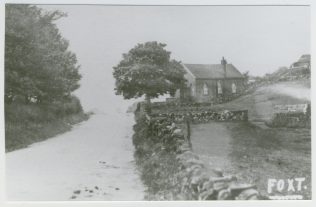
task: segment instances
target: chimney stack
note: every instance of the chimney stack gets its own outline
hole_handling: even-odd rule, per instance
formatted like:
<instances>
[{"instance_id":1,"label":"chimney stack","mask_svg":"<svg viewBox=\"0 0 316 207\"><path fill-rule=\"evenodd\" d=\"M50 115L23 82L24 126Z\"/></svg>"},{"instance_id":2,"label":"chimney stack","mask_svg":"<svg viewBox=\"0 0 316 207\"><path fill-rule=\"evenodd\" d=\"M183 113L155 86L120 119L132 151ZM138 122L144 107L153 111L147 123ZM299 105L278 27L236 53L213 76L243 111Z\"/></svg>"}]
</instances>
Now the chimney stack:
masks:
<instances>
[{"instance_id":1,"label":"chimney stack","mask_svg":"<svg viewBox=\"0 0 316 207\"><path fill-rule=\"evenodd\" d=\"M223 67L224 73L224 79L226 79L227 73L226 69L227 63L227 62L223 56L221 62L221 63Z\"/></svg>"}]
</instances>

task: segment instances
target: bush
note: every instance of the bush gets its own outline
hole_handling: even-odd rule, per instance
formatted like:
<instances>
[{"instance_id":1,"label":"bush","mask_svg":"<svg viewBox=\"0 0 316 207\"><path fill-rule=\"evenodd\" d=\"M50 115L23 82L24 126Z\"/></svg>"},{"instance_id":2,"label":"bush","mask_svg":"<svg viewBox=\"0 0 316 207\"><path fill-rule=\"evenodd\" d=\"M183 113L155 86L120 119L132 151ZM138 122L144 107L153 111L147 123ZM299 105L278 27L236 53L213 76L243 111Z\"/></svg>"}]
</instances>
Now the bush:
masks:
<instances>
[{"instance_id":1,"label":"bush","mask_svg":"<svg viewBox=\"0 0 316 207\"><path fill-rule=\"evenodd\" d=\"M56 101L52 104L47 107L49 107L49 111L52 111L59 117L67 116L68 115L82 112L83 110L79 100L76 96L72 96L62 101Z\"/></svg>"},{"instance_id":2,"label":"bush","mask_svg":"<svg viewBox=\"0 0 316 207\"><path fill-rule=\"evenodd\" d=\"M6 151L10 151L28 146L28 145L38 141L44 140L57 134L67 131L71 129L71 125L82 121L88 119L88 115L84 114L78 97L72 96L64 102L54 102L49 105L32 103L27 104L14 102L10 104L5 104L5 139Z\"/></svg>"}]
</instances>

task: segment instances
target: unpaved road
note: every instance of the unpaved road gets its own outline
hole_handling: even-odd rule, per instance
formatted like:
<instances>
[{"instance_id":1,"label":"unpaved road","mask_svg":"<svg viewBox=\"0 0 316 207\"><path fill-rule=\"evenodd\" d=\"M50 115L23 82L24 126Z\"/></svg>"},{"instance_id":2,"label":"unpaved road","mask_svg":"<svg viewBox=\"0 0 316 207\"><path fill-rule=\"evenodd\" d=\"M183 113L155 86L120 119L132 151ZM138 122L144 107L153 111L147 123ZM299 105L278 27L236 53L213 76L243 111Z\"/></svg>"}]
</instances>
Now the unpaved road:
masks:
<instances>
[{"instance_id":1,"label":"unpaved road","mask_svg":"<svg viewBox=\"0 0 316 207\"><path fill-rule=\"evenodd\" d=\"M255 119L259 119L266 120L270 119L272 117L274 105L283 104L301 104L310 103L311 97L311 88L305 87L300 84L290 82L280 83L262 87L257 90L253 95L253 99L254 103L253 104L255 111L255 113L251 113L250 109L250 120L254 114Z\"/></svg>"},{"instance_id":2,"label":"unpaved road","mask_svg":"<svg viewBox=\"0 0 316 207\"><path fill-rule=\"evenodd\" d=\"M76 200L143 200L144 194L144 190L135 167L133 159L132 128L134 122L132 114L121 113L105 114L100 113L94 115L87 121L77 125L69 132L36 144L32 145L28 148L11 152L6 154L7 198L10 201L53 201Z\"/></svg>"},{"instance_id":3,"label":"unpaved road","mask_svg":"<svg viewBox=\"0 0 316 207\"><path fill-rule=\"evenodd\" d=\"M303 100L310 101L311 99L311 89L302 85L303 84L294 83L290 82L286 82L284 83L280 83L269 86L264 87L260 90L268 90L276 94L285 95L291 96L291 97Z\"/></svg>"}]
</instances>

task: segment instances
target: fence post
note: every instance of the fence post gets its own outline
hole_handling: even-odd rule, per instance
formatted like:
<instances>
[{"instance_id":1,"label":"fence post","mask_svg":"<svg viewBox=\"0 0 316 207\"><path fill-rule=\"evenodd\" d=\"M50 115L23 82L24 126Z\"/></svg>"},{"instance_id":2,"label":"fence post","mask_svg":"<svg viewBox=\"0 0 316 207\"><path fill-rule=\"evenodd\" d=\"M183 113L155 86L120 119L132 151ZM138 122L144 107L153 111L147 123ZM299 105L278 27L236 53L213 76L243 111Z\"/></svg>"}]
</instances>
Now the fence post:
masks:
<instances>
[{"instance_id":1,"label":"fence post","mask_svg":"<svg viewBox=\"0 0 316 207\"><path fill-rule=\"evenodd\" d=\"M185 117L187 132L187 139L190 149L192 150L191 134L190 119L190 117L186 115Z\"/></svg>"}]
</instances>

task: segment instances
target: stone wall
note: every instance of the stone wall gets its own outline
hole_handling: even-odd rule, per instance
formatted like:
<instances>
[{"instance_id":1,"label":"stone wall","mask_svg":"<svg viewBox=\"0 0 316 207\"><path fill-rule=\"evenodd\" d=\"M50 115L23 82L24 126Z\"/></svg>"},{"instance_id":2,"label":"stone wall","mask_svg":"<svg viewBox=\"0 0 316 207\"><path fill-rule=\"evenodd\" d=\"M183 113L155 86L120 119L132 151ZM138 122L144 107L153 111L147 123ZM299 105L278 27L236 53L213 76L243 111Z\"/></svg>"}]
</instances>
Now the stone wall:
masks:
<instances>
[{"instance_id":1,"label":"stone wall","mask_svg":"<svg viewBox=\"0 0 316 207\"><path fill-rule=\"evenodd\" d=\"M135 156L137 164L140 169L142 179L147 188L147 195L146 199L151 200L237 200L262 199L255 186L243 183L239 183L236 177L232 175L224 175L222 171L218 169L209 170L196 154L192 152L190 145L181 129L177 127L176 123L168 117L151 117L140 109L135 112L136 122L134 129L135 133L133 137L133 142L135 146Z\"/></svg>"},{"instance_id":2,"label":"stone wall","mask_svg":"<svg viewBox=\"0 0 316 207\"><path fill-rule=\"evenodd\" d=\"M248 111L246 110L231 111L227 110L216 111L210 110L200 110L202 111L185 112L185 111L173 113L174 112L166 113L160 113L152 114L152 117L164 117L168 118L174 122L177 123L182 123L188 120L193 124L206 123L213 121L248 121Z\"/></svg>"},{"instance_id":3,"label":"stone wall","mask_svg":"<svg viewBox=\"0 0 316 207\"><path fill-rule=\"evenodd\" d=\"M299 128L310 128L311 126L311 109L310 104L297 104L293 105L278 105L274 106L274 113L272 118L266 122L266 125L270 127L278 127Z\"/></svg>"}]
</instances>

